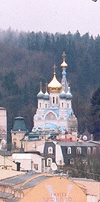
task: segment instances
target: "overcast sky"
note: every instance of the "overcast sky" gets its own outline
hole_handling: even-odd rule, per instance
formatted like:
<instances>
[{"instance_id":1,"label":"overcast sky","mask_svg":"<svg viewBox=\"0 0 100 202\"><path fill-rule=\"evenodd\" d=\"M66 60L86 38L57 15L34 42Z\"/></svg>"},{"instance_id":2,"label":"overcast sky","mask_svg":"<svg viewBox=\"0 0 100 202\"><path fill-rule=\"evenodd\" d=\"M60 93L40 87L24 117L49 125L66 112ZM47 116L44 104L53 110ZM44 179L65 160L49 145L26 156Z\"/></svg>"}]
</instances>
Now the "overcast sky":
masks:
<instances>
[{"instance_id":1,"label":"overcast sky","mask_svg":"<svg viewBox=\"0 0 100 202\"><path fill-rule=\"evenodd\" d=\"M82 35L88 32L91 34L89 35L97 36L100 32L100 0L97 1L96 3L91 0L0 0L0 28L5 30L11 27L12 30L27 31L32 31L36 32L40 31L44 32L44 31L52 33L60 32L61 33L68 33L68 31L71 31L71 33L75 33L78 30L81 34Z\"/></svg>"}]
</instances>

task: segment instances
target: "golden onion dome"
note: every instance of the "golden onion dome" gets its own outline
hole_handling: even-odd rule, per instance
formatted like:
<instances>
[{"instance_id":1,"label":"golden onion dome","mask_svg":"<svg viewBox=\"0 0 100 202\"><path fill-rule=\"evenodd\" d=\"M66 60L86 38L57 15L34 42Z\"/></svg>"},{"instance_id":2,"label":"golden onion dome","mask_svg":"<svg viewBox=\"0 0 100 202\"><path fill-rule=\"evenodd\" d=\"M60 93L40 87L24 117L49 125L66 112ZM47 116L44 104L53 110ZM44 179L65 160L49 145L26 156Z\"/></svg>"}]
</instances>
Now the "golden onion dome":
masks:
<instances>
[{"instance_id":1,"label":"golden onion dome","mask_svg":"<svg viewBox=\"0 0 100 202\"><path fill-rule=\"evenodd\" d=\"M64 60L63 63L62 62L61 67L65 67L66 68L68 66L66 62Z\"/></svg>"},{"instance_id":2,"label":"golden onion dome","mask_svg":"<svg viewBox=\"0 0 100 202\"><path fill-rule=\"evenodd\" d=\"M48 88L61 88L62 87L61 83L57 80L55 74L52 80L48 85Z\"/></svg>"},{"instance_id":3,"label":"golden onion dome","mask_svg":"<svg viewBox=\"0 0 100 202\"><path fill-rule=\"evenodd\" d=\"M48 88L52 91L57 91L61 89L62 87L61 83L57 80L55 70L56 66L54 64L54 74L53 78L49 84L48 83Z\"/></svg>"}]
</instances>

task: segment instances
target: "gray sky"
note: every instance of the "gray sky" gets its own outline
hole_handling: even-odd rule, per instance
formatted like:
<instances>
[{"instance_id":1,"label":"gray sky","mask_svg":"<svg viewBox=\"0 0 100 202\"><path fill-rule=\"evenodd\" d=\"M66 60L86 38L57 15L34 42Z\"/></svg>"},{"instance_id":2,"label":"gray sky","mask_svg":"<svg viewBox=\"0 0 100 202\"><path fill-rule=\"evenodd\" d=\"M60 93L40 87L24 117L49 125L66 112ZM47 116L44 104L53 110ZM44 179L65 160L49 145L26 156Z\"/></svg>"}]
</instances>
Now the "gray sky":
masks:
<instances>
[{"instance_id":1,"label":"gray sky","mask_svg":"<svg viewBox=\"0 0 100 202\"><path fill-rule=\"evenodd\" d=\"M68 33L68 31L71 31L71 33L75 33L78 29L82 35L89 31L90 35L97 36L100 32L100 0L97 1L96 3L91 0L0 0L0 28L5 30L11 27L13 31L14 30L25 31L32 31L36 32L40 31L44 32L44 31L52 33L60 32L61 33Z\"/></svg>"}]
</instances>

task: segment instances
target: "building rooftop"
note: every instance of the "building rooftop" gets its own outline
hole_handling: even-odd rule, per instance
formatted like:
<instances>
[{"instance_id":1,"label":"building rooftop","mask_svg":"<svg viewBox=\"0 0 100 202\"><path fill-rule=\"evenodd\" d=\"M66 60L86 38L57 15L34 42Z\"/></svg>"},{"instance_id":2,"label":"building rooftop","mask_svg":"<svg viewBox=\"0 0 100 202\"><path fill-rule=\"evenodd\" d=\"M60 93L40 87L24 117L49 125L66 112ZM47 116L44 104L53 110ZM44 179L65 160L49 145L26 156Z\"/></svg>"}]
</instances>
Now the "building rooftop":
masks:
<instances>
[{"instance_id":1,"label":"building rooftop","mask_svg":"<svg viewBox=\"0 0 100 202\"><path fill-rule=\"evenodd\" d=\"M13 186L18 184L23 183L29 179L31 179L29 178L37 174L33 173L25 173L27 174L24 173L19 175L19 174L18 170L17 173L18 171L17 176L13 176L5 179L1 181L0 180L0 184L6 185L10 185Z\"/></svg>"},{"instance_id":2,"label":"building rooftop","mask_svg":"<svg viewBox=\"0 0 100 202\"><path fill-rule=\"evenodd\" d=\"M13 177L11 177L7 179L0 181L0 185L4 187L5 186L11 186L13 192L11 193L7 193L4 191L0 192L0 197L4 199L5 202L10 202L23 201L21 202L33 201L33 197L34 198L34 202L40 201L42 202L43 198L46 200L51 196L50 200L53 200L52 196L49 194L51 194L55 193L54 197L55 201L58 200L60 201L61 200L65 201L66 199L66 193L69 193L69 188L70 190L70 194L71 194L68 199L71 197L74 202L79 202L81 198L81 202L86 202L86 191L85 186L82 186L79 182L77 183L72 182L75 180L71 179L71 180L66 178L66 176L61 176L57 175L57 176L50 174L45 173L45 174L38 174L31 172L29 172L19 176ZM75 194L77 191L77 200ZM30 190L26 193L28 194L25 194L27 190ZM21 193L23 194L23 197L21 197L22 195L20 195ZM18 192L20 194L18 196L17 194ZM64 193L62 196L61 193ZM60 185L63 184L63 186ZM14 191L14 195L13 193Z\"/></svg>"},{"instance_id":3,"label":"building rooftop","mask_svg":"<svg viewBox=\"0 0 100 202\"><path fill-rule=\"evenodd\" d=\"M96 143L94 142L64 142L58 141L60 142L56 142L61 146L75 146L73 147L77 146L79 147L90 146L96 146Z\"/></svg>"},{"instance_id":4,"label":"building rooftop","mask_svg":"<svg viewBox=\"0 0 100 202\"><path fill-rule=\"evenodd\" d=\"M7 179L14 178L15 176L19 176L20 179L20 175L23 175L24 173L20 171L19 173L19 171L9 170L4 169L0 169L0 180L2 180L2 183L4 180L6 182ZM1 181L0 181L0 182L1 182Z\"/></svg>"},{"instance_id":5,"label":"building rooftop","mask_svg":"<svg viewBox=\"0 0 100 202\"><path fill-rule=\"evenodd\" d=\"M25 123L24 118L19 116L20 117L16 117L14 123L12 131L27 131L27 129Z\"/></svg>"}]
</instances>

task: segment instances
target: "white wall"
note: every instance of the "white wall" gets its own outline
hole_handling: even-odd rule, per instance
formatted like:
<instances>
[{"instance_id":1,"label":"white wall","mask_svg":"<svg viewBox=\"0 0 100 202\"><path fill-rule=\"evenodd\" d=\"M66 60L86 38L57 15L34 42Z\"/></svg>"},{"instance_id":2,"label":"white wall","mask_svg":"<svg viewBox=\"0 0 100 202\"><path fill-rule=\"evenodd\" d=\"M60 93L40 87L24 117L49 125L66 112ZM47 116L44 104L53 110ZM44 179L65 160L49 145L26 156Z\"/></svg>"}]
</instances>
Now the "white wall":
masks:
<instances>
[{"instance_id":1,"label":"white wall","mask_svg":"<svg viewBox=\"0 0 100 202\"><path fill-rule=\"evenodd\" d=\"M56 157L55 155L56 163L57 165L61 165L61 161L63 166L64 165L64 161L62 151L60 145L56 144Z\"/></svg>"},{"instance_id":2,"label":"white wall","mask_svg":"<svg viewBox=\"0 0 100 202\"><path fill-rule=\"evenodd\" d=\"M21 163L20 164L21 171L22 170L32 170L38 172L42 172L42 166L45 166L41 164L43 164L43 157L40 156L36 154L32 154L28 153L29 154L25 153L19 153L21 154L17 153L14 153L12 156L14 161L17 162ZM38 168L36 169L35 170L35 165L38 165Z\"/></svg>"},{"instance_id":3,"label":"white wall","mask_svg":"<svg viewBox=\"0 0 100 202\"><path fill-rule=\"evenodd\" d=\"M0 133L5 134L7 134L7 113L5 108L0 108Z\"/></svg>"},{"instance_id":4,"label":"white wall","mask_svg":"<svg viewBox=\"0 0 100 202\"><path fill-rule=\"evenodd\" d=\"M87 202L98 202L97 196L87 195Z\"/></svg>"}]
</instances>

